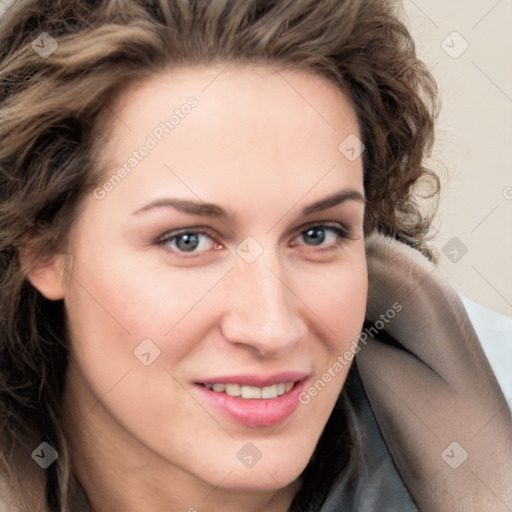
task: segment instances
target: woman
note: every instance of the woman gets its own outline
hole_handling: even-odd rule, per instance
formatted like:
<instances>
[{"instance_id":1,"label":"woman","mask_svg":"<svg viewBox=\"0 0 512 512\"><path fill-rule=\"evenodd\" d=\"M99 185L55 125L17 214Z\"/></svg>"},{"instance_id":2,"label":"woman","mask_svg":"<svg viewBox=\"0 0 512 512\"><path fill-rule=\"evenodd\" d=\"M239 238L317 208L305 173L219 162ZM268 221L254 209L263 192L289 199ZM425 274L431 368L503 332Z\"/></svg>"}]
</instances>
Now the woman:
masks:
<instances>
[{"instance_id":1,"label":"woman","mask_svg":"<svg viewBox=\"0 0 512 512\"><path fill-rule=\"evenodd\" d=\"M511 507L512 423L502 395L457 296L438 278L426 240L430 219L416 204L415 187L426 181L437 187L436 175L422 166L433 140L436 94L433 79L416 57L413 42L388 1L233 1L123 0L52 2L25 0L9 4L1 20L1 171L2 493L4 510L170 511L499 510Z\"/></svg>"}]
</instances>

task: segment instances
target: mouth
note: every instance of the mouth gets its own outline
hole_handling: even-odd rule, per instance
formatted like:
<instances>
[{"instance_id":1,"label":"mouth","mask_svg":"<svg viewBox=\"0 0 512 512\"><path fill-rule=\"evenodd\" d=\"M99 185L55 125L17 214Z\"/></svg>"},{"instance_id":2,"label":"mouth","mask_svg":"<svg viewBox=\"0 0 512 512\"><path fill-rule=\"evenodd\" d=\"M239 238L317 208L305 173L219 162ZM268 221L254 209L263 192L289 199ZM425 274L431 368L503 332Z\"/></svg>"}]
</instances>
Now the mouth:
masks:
<instances>
[{"instance_id":1,"label":"mouth","mask_svg":"<svg viewBox=\"0 0 512 512\"><path fill-rule=\"evenodd\" d=\"M298 397L304 388L309 375L302 372L288 372L268 377L245 375L241 376L221 377L201 382L196 382L195 387L200 395L205 399L207 406L212 406L212 413L219 412L230 420L248 427L268 427L277 425L293 415L300 404Z\"/></svg>"}]
</instances>

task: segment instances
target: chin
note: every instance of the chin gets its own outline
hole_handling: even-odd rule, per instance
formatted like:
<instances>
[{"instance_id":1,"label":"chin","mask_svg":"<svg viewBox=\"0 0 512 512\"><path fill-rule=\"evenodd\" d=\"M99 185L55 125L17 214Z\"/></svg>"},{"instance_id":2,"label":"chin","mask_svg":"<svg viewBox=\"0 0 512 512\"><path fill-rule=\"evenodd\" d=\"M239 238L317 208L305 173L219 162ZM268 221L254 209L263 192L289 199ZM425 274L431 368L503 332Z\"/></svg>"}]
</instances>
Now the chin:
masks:
<instances>
[{"instance_id":1,"label":"chin","mask_svg":"<svg viewBox=\"0 0 512 512\"><path fill-rule=\"evenodd\" d=\"M297 458L294 453L294 459L275 460L271 463L264 464L262 459L251 468L237 469L231 473L224 483L224 485L234 491L274 491L288 486L298 479L309 461L308 457L301 457L301 463L298 463ZM212 475L215 485L218 485L219 471Z\"/></svg>"}]
</instances>

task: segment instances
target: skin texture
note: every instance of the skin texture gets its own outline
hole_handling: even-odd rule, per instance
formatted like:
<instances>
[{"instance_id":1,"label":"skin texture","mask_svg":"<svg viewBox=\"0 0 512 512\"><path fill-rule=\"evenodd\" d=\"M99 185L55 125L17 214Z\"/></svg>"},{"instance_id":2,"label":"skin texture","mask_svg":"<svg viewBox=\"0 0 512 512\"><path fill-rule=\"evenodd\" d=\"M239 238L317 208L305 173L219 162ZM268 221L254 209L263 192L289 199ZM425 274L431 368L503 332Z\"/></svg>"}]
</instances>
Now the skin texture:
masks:
<instances>
[{"instance_id":1,"label":"skin texture","mask_svg":"<svg viewBox=\"0 0 512 512\"><path fill-rule=\"evenodd\" d=\"M100 187L125 163L159 124L193 95L199 102L126 177L100 199L92 193L85 198L66 253L42 264L29 275L33 283L48 299L64 299L71 342L71 354L62 413L63 426L70 442L73 468L95 511L286 511L299 485L297 479L309 460L350 368L345 366L323 390L279 425L272 427L246 427L221 414L201 397L193 383L203 378L242 374L269 375L284 371L308 372L308 388L350 347L360 331L364 319L367 291L367 273L363 232L364 201L348 200L325 211L304 215L301 209L338 191L350 189L364 195L361 158L350 161L337 148L349 134L359 134L356 116L343 94L325 79L296 71L276 71L266 67L211 67L170 70L145 82L128 87L106 111L109 129L104 135L103 162L108 168ZM218 204L232 215L225 219L182 213L170 207L160 207L133 214L153 201L165 198L179 198ZM165 235L184 228L210 232L193 252L180 252L176 238L159 245ZM324 224L350 229L350 240L325 227L325 242L315 246L305 229ZM153 341L161 354L147 367L133 353L145 338ZM249 441L261 452L261 459L251 469L244 466L236 454ZM250 264L236 250L249 235L251 255L260 247L264 251Z\"/></svg>"}]
</instances>

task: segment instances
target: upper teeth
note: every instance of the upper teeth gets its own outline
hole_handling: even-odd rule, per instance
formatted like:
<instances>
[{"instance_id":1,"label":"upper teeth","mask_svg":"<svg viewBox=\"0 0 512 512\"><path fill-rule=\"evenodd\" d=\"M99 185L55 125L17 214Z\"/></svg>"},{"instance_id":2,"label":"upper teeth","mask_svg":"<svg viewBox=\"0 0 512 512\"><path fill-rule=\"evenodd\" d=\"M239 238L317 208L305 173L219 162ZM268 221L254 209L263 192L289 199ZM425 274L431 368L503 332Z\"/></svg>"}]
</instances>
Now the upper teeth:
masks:
<instances>
[{"instance_id":1,"label":"upper teeth","mask_svg":"<svg viewBox=\"0 0 512 512\"><path fill-rule=\"evenodd\" d=\"M223 384L219 383L213 384L205 384L206 388L215 392L223 392L231 396L236 397L240 397L248 399L268 399L275 398L286 393L292 389L294 385L294 382L286 382L264 387L263 388L236 384Z\"/></svg>"}]
</instances>

